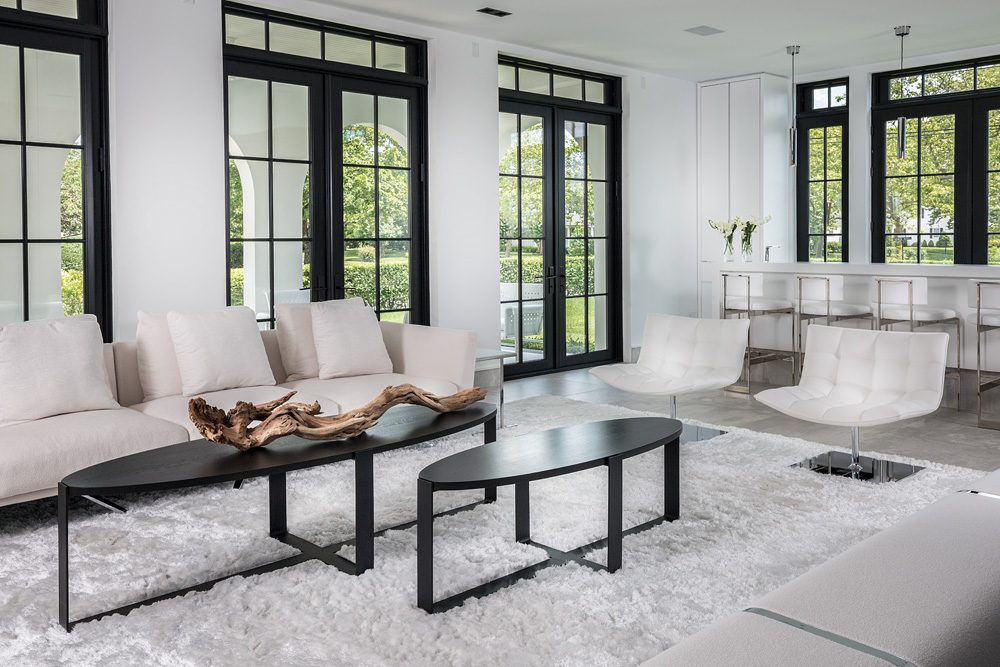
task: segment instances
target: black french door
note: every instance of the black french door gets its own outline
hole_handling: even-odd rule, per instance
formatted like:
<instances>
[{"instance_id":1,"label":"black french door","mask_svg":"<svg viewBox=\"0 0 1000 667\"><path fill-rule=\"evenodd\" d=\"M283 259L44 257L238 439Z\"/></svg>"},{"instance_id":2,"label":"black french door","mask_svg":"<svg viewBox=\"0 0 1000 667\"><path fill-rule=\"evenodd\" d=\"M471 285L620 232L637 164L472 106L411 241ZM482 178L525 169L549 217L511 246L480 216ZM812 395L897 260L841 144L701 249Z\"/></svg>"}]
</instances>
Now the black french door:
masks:
<instances>
[{"instance_id":1,"label":"black french door","mask_svg":"<svg viewBox=\"0 0 1000 667\"><path fill-rule=\"evenodd\" d=\"M976 99L974 110L973 129L973 144L976 148L973 158L972 190L973 196L972 207L973 263L1000 264L1000 98Z\"/></svg>"},{"instance_id":2,"label":"black french door","mask_svg":"<svg viewBox=\"0 0 1000 667\"><path fill-rule=\"evenodd\" d=\"M590 365L620 358L621 323L619 222L617 195L616 118L603 114L507 100L500 101L499 161L501 302L500 307L501 346L517 356L507 360L505 371L508 377Z\"/></svg>"}]
</instances>

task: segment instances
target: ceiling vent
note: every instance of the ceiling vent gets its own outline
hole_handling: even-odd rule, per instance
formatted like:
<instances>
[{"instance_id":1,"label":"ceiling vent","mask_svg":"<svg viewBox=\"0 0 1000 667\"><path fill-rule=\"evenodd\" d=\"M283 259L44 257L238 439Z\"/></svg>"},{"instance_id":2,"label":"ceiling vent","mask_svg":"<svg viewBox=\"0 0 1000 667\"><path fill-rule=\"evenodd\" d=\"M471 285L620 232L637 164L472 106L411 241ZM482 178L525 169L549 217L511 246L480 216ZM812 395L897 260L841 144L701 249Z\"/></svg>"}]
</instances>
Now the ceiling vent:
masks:
<instances>
[{"instance_id":1,"label":"ceiling vent","mask_svg":"<svg viewBox=\"0 0 1000 667\"><path fill-rule=\"evenodd\" d=\"M511 15L511 12L506 11L498 9L491 7L484 7L475 11L499 18L503 18Z\"/></svg>"},{"instance_id":2,"label":"ceiling vent","mask_svg":"<svg viewBox=\"0 0 1000 667\"><path fill-rule=\"evenodd\" d=\"M685 31L696 35L705 37L718 34L724 32L724 30L705 25L701 25L686 29Z\"/></svg>"}]
</instances>

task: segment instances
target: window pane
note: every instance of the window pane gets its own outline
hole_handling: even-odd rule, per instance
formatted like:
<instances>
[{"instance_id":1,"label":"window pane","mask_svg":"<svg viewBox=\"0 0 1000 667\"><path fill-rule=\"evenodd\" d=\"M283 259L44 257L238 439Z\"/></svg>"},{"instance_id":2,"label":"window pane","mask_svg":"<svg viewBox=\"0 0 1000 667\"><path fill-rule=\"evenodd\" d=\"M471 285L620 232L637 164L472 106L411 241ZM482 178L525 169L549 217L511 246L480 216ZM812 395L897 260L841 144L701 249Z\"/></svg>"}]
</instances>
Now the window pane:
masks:
<instances>
[{"instance_id":1,"label":"window pane","mask_svg":"<svg viewBox=\"0 0 1000 667\"><path fill-rule=\"evenodd\" d=\"M384 238L409 238L409 170L383 169L379 171L379 237Z\"/></svg>"},{"instance_id":2,"label":"window pane","mask_svg":"<svg viewBox=\"0 0 1000 667\"><path fill-rule=\"evenodd\" d=\"M499 149L498 157L499 163L499 172L503 174L515 174L519 173L518 154L518 114L506 113L499 113L498 145Z\"/></svg>"},{"instance_id":3,"label":"window pane","mask_svg":"<svg viewBox=\"0 0 1000 667\"><path fill-rule=\"evenodd\" d=\"M524 240L519 243L521 256L521 298L525 300L543 299L545 291L542 246L536 240Z\"/></svg>"},{"instance_id":4,"label":"window pane","mask_svg":"<svg viewBox=\"0 0 1000 667\"><path fill-rule=\"evenodd\" d=\"M520 346L520 307L517 302L500 304L500 339L501 349L509 352L518 350ZM511 364L519 362L518 358L510 358L503 360L505 364Z\"/></svg>"},{"instance_id":5,"label":"window pane","mask_svg":"<svg viewBox=\"0 0 1000 667\"><path fill-rule=\"evenodd\" d=\"M831 181L826 184L827 191L826 194L826 233L830 234L842 232L842 186L840 181Z\"/></svg>"},{"instance_id":6,"label":"window pane","mask_svg":"<svg viewBox=\"0 0 1000 667\"><path fill-rule=\"evenodd\" d=\"M826 210L825 183L821 181L817 182L813 182L809 184L809 234L823 234L825 231Z\"/></svg>"},{"instance_id":7,"label":"window pane","mask_svg":"<svg viewBox=\"0 0 1000 667\"><path fill-rule=\"evenodd\" d=\"M842 262L842 237L838 235L827 237L827 262Z\"/></svg>"},{"instance_id":8,"label":"window pane","mask_svg":"<svg viewBox=\"0 0 1000 667\"><path fill-rule=\"evenodd\" d=\"M343 140L344 164L354 164L375 165L374 104L374 96L365 94L345 92L343 96Z\"/></svg>"},{"instance_id":9,"label":"window pane","mask_svg":"<svg viewBox=\"0 0 1000 667\"><path fill-rule=\"evenodd\" d=\"M893 120L886 123L885 141L886 145L886 175L891 176L917 174L918 161L918 123L916 119L908 119L904 127L906 154L901 160L898 156L897 149L897 121Z\"/></svg>"},{"instance_id":10,"label":"window pane","mask_svg":"<svg viewBox=\"0 0 1000 667\"><path fill-rule=\"evenodd\" d=\"M566 287L565 292L566 296L582 295L586 293L585 272L585 262L584 251L586 241L579 239L570 239L565 242L565 255Z\"/></svg>"},{"instance_id":11,"label":"window pane","mask_svg":"<svg viewBox=\"0 0 1000 667\"><path fill-rule=\"evenodd\" d=\"M1000 173L990 173L988 176L988 231L991 233L1000 233Z\"/></svg>"},{"instance_id":12,"label":"window pane","mask_svg":"<svg viewBox=\"0 0 1000 667\"><path fill-rule=\"evenodd\" d=\"M543 207L543 179L539 178L526 177L521 179L521 206L522 236L529 238L540 238L544 236Z\"/></svg>"},{"instance_id":13,"label":"window pane","mask_svg":"<svg viewBox=\"0 0 1000 667\"><path fill-rule=\"evenodd\" d=\"M825 257L824 251L825 247L825 236L809 236L809 262L825 262Z\"/></svg>"},{"instance_id":14,"label":"window pane","mask_svg":"<svg viewBox=\"0 0 1000 667\"><path fill-rule=\"evenodd\" d=\"M364 39L333 33L326 33L325 55L327 60L366 67L372 67L372 40Z\"/></svg>"},{"instance_id":15,"label":"window pane","mask_svg":"<svg viewBox=\"0 0 1000 667\"><path fill-rule=\"evenodd\" d=\"M825 176L825 135L824 128L810 128L809 131L808 153L809 179L811 181L823 180Z\"/></svg>"},{"instance_id":16,"label":"window pane","mask_svg":"<svg viewBox=\"0 0 1000 667\"><path fill-rule=\"evenodd\" d=\"M519 68L519 91L547 95L551 94L550 90L549 73L541 71L524 68Z\"/></svg>"},{"instance_id":17,"label":"window pane","mask_svg":"<svg viewBox=\"0 0 1000 667\"><path fill-rule=\"evenodd\" d=\"M577 100L583 99L583 83L581 79L557 74L553 74L553 94L556 96Z\"/></svg>"},{"instance_id":18,"label":"window pane","mask_svg":"<svg viewBox=\"0 0 1000 667\"><path fill-rule=\"evenodd\" d=\"M926 176L921 179L921 217L919 230L921 234L950 234L954 232L954 219L955 197L954 176Z\"/></svg>"},{"instance_id":19,"label":"window pane","mask_svg":"<svg viewBox=\"0 0 1000 667\"><path fill-rule=\"evenodd\" d=\"M245 160L235 159L230 161L230 238L266 238L270 236L269 168L267 162L256 160Z\"/></svg>"},{"instance_id":20,"label":"window pane","mask_svg":"<svg viewBox=\"0 0 1000 667\"><path fill-rule=\"evenodd\" d=\"M376 42L376 67L380 69L399 72L406 72L406 47L398 45L380 42Z\"/></svg>"},{"instance_id":21,"label":"window pane","mask_svg":"<svg viewBox=\"0 0 1000 667\"><path fill-rule=\"evenodd\" d=\"M606 101L605 83L601 82L589 80L585 82L585 95L586 101L604 104Z\"/></svg>"},{"instance_id":22,"label":"window pane","mask_svg":"<svg viewBox=\"0 0 1000 667\"><path fill-rule=\"evenodd\" d=\"M890 80L889 90L890 94L890 99L904 99L922 96L922 79L921 75L912 75L908 76L895 78Z\"/></svg>"},{"instance_id":23,"label":"window pane","mask_svg":"<svg viewBox=\"0 0 1000 667\"><path fill-rule=\"evenodd\" d=\"M607 149L606 128L603 124L588 123L586 143L587 156L588 178L599 180L605 180L607 176Z\"/></svg>"},{"instance_id":24,"label":"window pane","mask_svg":"<svg viewBox=\"0 0 1000 667\"><path fill-rule=\"evenodd\" d=\"M230 283L232 305L244 305L254 310L258 320L271 318L270 290L270 250L268 242L243 242L231 244L231 260Z\"/></svg>"},{"instance_id":25,"label":"window pane","mask_svg":"<svg viewBox=\"0 0 1000 667\"><path fill-rule=\"evenodd\" d=\"M585 183L581 181L565 181L565 225L567 237L583 237L585 233L586 216L585 205Z\"/></svg>"},{"instance_id":26,"label":"window pane","mask_svg":"<svg viewBox=\"0 0 1000 667\"><path fill-rule=\"evenodd\" d=\"M273 204L274 220L273 237L278 238L301 238L310 236L309 223L309 213L310 193L308 177L309 164L275 162L272 167L273 171Z\"/></svg>"},{"instance_id":27,"label":"window pane","mask_svg":"<svg viewBox=\"0 0 1000 667\"><path fill-rule=\"evenodd\" d=\"M540 301L524 302L520 310L522 325L521 358L522 362L530 362L542 359L545 352L544 329L544 302Z\"/></svg>"},{"instance_id":28,"label":"window pane","mask_svg":"<svg viewBox=\"0 0 1000 667\"><path fill-rule=\"evenodd\" d=\"M373 308L377 306L376 294L376 249L372 241L346 241L345 246L344 260L345 278L345 298L362 297L366 304Z\"/></svg>"},{"instance_id":29,"label":"window pane","mask_svg":"<svg viewBox=\"0 0 1000 667\"><path fill-rule=\"evenodd\" d=\"M499 214L500 234L501 238L515 238L519 236L518 221L519 200L518 189L519 178L513 176L499 176L499 195L500 207Z\"/></svg>"},{"instance_id":30,"label":"window pane","mask_svg":"<svg viewBox=\"0 0 1000 667\"><path fill-rule=\"evenodd\" d=\"M28 238L40 239L82 238L82 227L83 215L81 158L80 149L44 148L28 146L27 151Z\"/></svg>"},{"instance_id":31,"label":"window pane","mask_svg":"<svg viewBox=\"0 0 1000 667\"><path fill-rule=\"evenodd\" d=\"M408 116L409 104L406 99L387 97L378 97L379 134L378 141L378 161L380 165L404 167L408 165L408 148L409 144L408 127Z\"/></svg>"},{"instance_id":32,"label":"window pane","mask_svg":"<svg viewBox=\"0 0 1000 667\"><path fill-rule=\"evenodd\" d=\"M22 0L21 7L24 10L70 18L78 18L78 0Z\"/></svg>"},{"instance_id":33,"label":"window pane","mask_svg":"<svg viewBox=\"0 0 1000 667\"><path fill-rule=\"evenodd\" d=\"M848 101L847 85L837 85L830 88L830 107L842 107L847 105Z\"/></svg>"},{"instance_id":34,"label":"window pane","mask_svg":"<svg viewBox=\"0 0 1000 667\"><path fill-rule=\"evenodd\" d=\"M410 290L409 249L410 245L408 241L384 241L380 244L379 270L380 310L401 310L410 308Z\"/></svg>"},{"instance_id":35,"label":"window pane","mask_svg":"<svg viewBox=\"0 0 1000 667\"><path fill-rule=\"evenodd\" d=\"M920 260L923 263L936 264L954 264L954 248L953 235L943 235L925 236L921 236Z\"/></svg>"},{"instance_id":36,"label":"window pane","mask_svg":"<svg viewBox=\"0 0 1000 667\"><path fill-rule=\"evenodd\" d=\"M68 144L79 144L81 136L80 60L79 55L24 49L25 105L26 132L28 141Z\"/></svg>"},{"instance_id":37,"label":"window pane","mask_svg":"<svg viewBox=\"0 0 1000 667\"><path fill-rule=\"evenodd\" d=\"M311 301L309 262L311 247L310 242L275 242L274 247L274 293L275 303L307 303Z\"/></svg>"},{"instance_id":38,"label":"window pane","mask_svg":"<svg viewBox=\"0 0 1000 667\"><path fill-rule=\"evenodd\" d=\"M994 171L1000 169L1000 109L994 109L989 111L988 118L988 170Z\"/></svg>"},{"instance_id":39,"label":"window pane","mask_svg":"<svg viewBox=\"0 0 1000 667\"><path fill-rule=\"evenodd\" d=\"M839 125L826 128L826 179L840 179L842 171L842 152L843 148L842 135L842 129Z\"/></svg>"},{"instance_id":40,"label":"window pane","mask_svg":"<svg viewBox=\"0 0 1000 667\"><path fill-rule=\"evenodd\" d=\"M8 244L0 243L0 327L13 322L19 322L23 320L23 287L22 246L18 244Z\"/></svg>"},{"instance_id":41,"label":"window pane","mask_svg":"<svg viewBox=\"0 0 1000 667\"><path fill-rule=\"evenodd\" d=\"M12 239L23 238L22 206L21 151L20 146L0 145L0 239ZM0 324L2 324L2 314L0 314Z\"/></svg>"},{"instance_id":42,"label":"window pane","mask_svg":"<svg viewBox=\"0 0 1000 667\"><path fill-rule=\"evenodd\" d=\"M404 324L410 322L410 311L391 311L389 312L383 312L378 314L378 319L381 321L394 322Z\"/></svg>"},{"instance_id":43,"label":"window pane","mask_svg":"<svg viewBox=\"0 0 1000 667\"><path fill-rule=\"evenodd\" d=\"M886 263L916 263L918 258L917 235L901 235L899 236L886 236L885 259Z\"/></svg>"},{"instance_id":44,"label":"window pane","mask_svg":"<svg viewBox=\"0 0 1000 667\"><path fill-rule=\"evenodd\" d=\"M346 167L344 171L344 234L346 238L375 238L375 172L374 168L354 167Z\"/></svg>"},{"instance_id":45,"label":"window pane","mask_svg":"<svg viewBox=\"0 0 1000 667\"><path fill-rule=\"evenodd\" d=\"M584 178L586 174L586 123L566 121L564 131L565 146L564 150L565 162L565 174L567 178Z\"/></svg>"},{"instance_id":46,"label":"window pane","mask_svg":"<svg viewBox=\"0 0 1000 667\"><path fill-rule=\"evenodd\" d=\"M582 354L586 352L586 298L571 298L565 300L566 318L566 355L572 355Z\"/></svg>"},{"instance_id":47,"label":"window pane","mask_svg":"<svg viewBox=\"0 0 1000 667\"><path fill-rule=\"evenodd\" d=\"M228 94L228 113L230 154L236 156L261 157L269 157L268 150L269 135L268 124L268 81L238 77L229 77Z\"/></svg>"},{"instance_id":48,"label":"window pane","mask_svg":"<svg viewBox=\"0 0 1000 667\"><path fill-rule=\"evenodd\" d=\"M1000 64L989 65L978 67L977 87L981 89L988 88L1000 87Z\"/></svg>"},{"instance_id":49,"label":"window pane","mask_svg":"<svg viewBox=\"0 0 1000 667\"><path fill-rule=\"evenodd\" d=\"M920 139L921 143L920 172L926 174L954 172L955 158L955 117L951 115L937 116L920 118ZM916 129L917 123L908 123L908 131Z\"/></svg>"},{"instance_id":50,"label":"window pane","mask_svg":"<svg viewBox=\"0 0 1000 667\"><path fill-rule=\"evenodd\" d=\"M499 254L500 272L500 300L504 302L519 300L519 283L521 279L520 266L520 241L505 239L500 242Z\"/></svg>"},{"instance_id":51,"label":"window pane","mask_svg":"<svg viewBox=\"0 0 1000 667\"><path fill-rule=\"evenodd\" d=\"M309 89L303 86L272 82L272 113L273 157L279 159L309 160L309 145Z\"/></svg>"},{"instance_id":52,"label":"window pane","mask_svg":"<svg viewBox=\"0 0 1000 667\"><path fill-rule=\"evenodd\" d=\"M973 90L974 86L974 71L972 67L962 69L927 73L924 77L924 95L930 95L952 93Z\"/></svg>"},{"instance_id":53,"label":"window pane","mask_svg":"<svg viewBox=\"0 0 1000 667\"><path fill-rule=\"evenodd\" d=\"M515 68L509 65L499 64L498 67L498 82L500 88L509 89L515 89L516 85Z\"/></svg>"},{"instance_id":54,"label":"window pane","mask_svg":"<svg viewBox=\"0 0 1000 667\"><path fill-rule=\"evenodd\" d=\"M909 178L894 178L886 179L886 234L904 234L917 232L917 177Z\"/></svg>"},{"instance_id":55,"label":"window pane","mask_svg":"<svg viewBox=\"0 0 1000 667\"><path fill-rule=\"evenodd\" d=\"M604 294L608 292L607 281L607 275L609 267L608 256L608 242L605 240L594 240L589 241L588 256L587 260L588 264L588 291L593 294Z\"/></svg>"},{"instance_id":56,"label":"window pane","mask_svg":"<svg viewBox=\"0 0 1000 667\"><path fill-rule=\"evenodd\" d=\"M588 190L588 217L589 235L599 237L607 236L607 184L600 182L590 182L587 184Z\"/></svg>"},{"instance_id":57,"label":"window pane","mask_svg":"<svg viewBox=\"0 0 1000 667\"><path fill-rule=\"evenodd\" d=\"M29 245L28 254L29 319L48 319L83 313L83 303L84 285L82 243L37 243Z\"/></svg>"},{"instance_id":58,"label":"window pane","mask_svg":"<svg viewBox=\"0 0 1000 667\"><path fill-rule=\"evenodd\" d=\"M17 140L21 138L20 119L20 68L18 48L12 46L0 45L0 139L8 139Z\"/></svg>"},{"instance_id":59,"label":"window pane","mask_svg":"<svg viewBox=\"0 0 1000 667\"><path fill-rule=\"evenodd\" d=\"M542 176L544 168L543 152L544 148L545 132L542 118L526 115L521 117L521 173L525 175Z\"/></svg>"},{"instance_id":60,"label":"window pane","mask_svg":"<svg viewBox=\"0 0 1000 667\"><path fill-rule=\"evenodd\" d=\"M1000 264L1000 235L989 234L988 239L988 263L992 265Z\"/></svg>"},{"instance_id":61,"label":"window pane","mask_svg":"<svg viewBox=\"0 0 1000 667\"><path fill-rule=\"evenodd\" d=\"M265 22L258 19L235 15L226 15L225 19L226 35L226 43L238 46L260 49L266 49L265 32Z\"/></svg>"},{"instance_id":62,"label":"window pane","mask_svg":"<svg viewBox=\"0 0 1000 667\"><path fill-rule=\"evenodd\" d=\"M588 351L593 352L606 350L608 346L607 340L608 320L608 296L596 296L589 298L588 309Z\"/></svg>"},{"instance_id":63,"label":"window pane","mask_svg":"<svg viewBox=\"0 0 1000 667\"><path fill-rule=\"evenodd\" d=\"M321 33L313 29L279 23L269 22L269 51L312 58L322 58Z\"/></svg>"},{"instance_id":64,"label":"window pane","mask_svg":"<svg viewBox=\"0 0 1000 667\"><path fill-rule=\"evenodd\" d=\"M829 107L829 88L824 87L815 89L812 92L812 109L824 109Z\"/></svg>"}]
</instances>

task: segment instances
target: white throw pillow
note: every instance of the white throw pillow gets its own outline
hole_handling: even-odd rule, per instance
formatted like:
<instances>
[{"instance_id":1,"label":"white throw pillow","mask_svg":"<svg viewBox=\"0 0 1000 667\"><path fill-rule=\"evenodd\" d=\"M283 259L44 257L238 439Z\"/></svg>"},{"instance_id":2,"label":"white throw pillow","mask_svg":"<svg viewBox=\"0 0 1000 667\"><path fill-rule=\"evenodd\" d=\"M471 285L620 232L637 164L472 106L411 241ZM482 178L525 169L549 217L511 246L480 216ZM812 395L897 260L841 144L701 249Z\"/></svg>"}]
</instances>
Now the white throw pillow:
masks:
<instances>
[{"instance_id":1,"label":"white throw pillow","mask_svg":"<svg viewBox=\"0 0 1000 667\"><path fill-rule=\"evenodd\" d=\"M167 317L182 384L182 393L186 396L232 388L274 385L275 381L253 310L239 306L212 311L195 313L169 312Z\"/></svg>"},{"instance_id":2,"label":"white throw pillow","mask_svg":"<svg viewBox=\"0 0 1000 667\"><path fill-rule=\"evenodd\" d=\"M392 362L386 349L375 311L369 307L342 301L328 301L312 304L312 325L319 367L319 378L323 379L394 372Z\"/></svg>"},{"instance_id":3,"label":"white throw pillow","mask_svg":"<svg viewBox=\"0 0 1000 667\"><path fill-rule=\"evenodd\" d=\"M139 310L136 340L139 378L142 386L145 401L163 397L180 395L182 391L182 382L166 313L150 313Z\"/></svg>"},{"instance_id":4,"label":"white throw pillow","mask_svg":"<svg viewBox=\"0 0 1000 667\"><path fill-rule=\"evenodd\" d=\"M288 382L318 377L319 365L313 333L311 303L287 303L275 305L276 327L279 347ZM360 296L340 301L363 307L365 303Z\"/></svg>"},{"instance_id":5,"label":"white throw pillow","mask_svg":"<svg viewBox=\"0 0 1000 667\"><path fill-rule=\"evenodd\" d=\"M93 314L72 317L10 324L0 329L0 425L77 412L120 408L112 393L104 356L103 341L99 324Z\"/></svg>"}]
</instances>

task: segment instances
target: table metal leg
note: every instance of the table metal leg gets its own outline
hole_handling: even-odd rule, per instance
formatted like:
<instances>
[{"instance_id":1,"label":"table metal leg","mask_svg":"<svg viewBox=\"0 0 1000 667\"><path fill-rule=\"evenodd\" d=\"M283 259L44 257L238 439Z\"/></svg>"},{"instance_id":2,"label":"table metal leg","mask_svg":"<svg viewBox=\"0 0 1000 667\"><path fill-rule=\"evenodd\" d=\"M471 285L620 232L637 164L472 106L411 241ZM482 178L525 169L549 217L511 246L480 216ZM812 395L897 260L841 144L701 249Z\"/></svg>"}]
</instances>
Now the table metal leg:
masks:
<instances>
[{"instance_id":1,"label":"table metal leg","mask_svg":"<svg viewBox=\"0 0 1000 667\"><path fill-rule=\"evenodd\" d=\"M504 428L504 410L505 398L503 385L503 381L501 378L500 394L499 398L498 415L498 422L499 428ZM503 369L501 365L501 375L503 371Z\"/></svg>"},{"instance_id":2,"label":"table metal leg","mask_svg":"<svg viewBox=\"0 0 1000 667\"><path fill-rule=\"evenodd\" d=\"M530 541L530 493L529 482L517 482L515 485L515 533L517 542L525 543Z\"/></svg>"},{"instance_id":3,"label":"table metal leg","mask_svg":"<svg viewBox=\"0 0 1000 667\"><path fill-rule=\"evenodd\" d=\"M620 569L622 560L622 519L623 507L622 460L619 456L607 459L608 475L608 548L607 569L610 573Z\"/></svg>"},{"instance_id":4,"label":"table metal leg","mask_svg":"<svg viewBox=\"0 0 1000 667\"><path fill-rule=\"evenodd\" d=\"M374 566L374 496L373 456L370 452L355 453L356 515L355 519L356 525L356 573L361 574Z\"/></svg>"},{"instance_id":5,"label":"table metal leg","mask_svg":"<svg viewBox=\"0 0 1000 667\"><path fill-rule=\"evenodd\" d=\"M679 440L675 440L664 445L664 517L669 520L679 519L680 514L680 482L679 459Z\"/></svg>"},{"instance_id":6,"label":"table metal leg","mask_svg":"<svg viewBox=\"0 0 1000 667\"><path fill-rule=\"evenodd\" d=\"M287 510L286 477L284 472L268 476L269 494L269 533L271 537L279 537L287 534Z\"/></svg>"},{"instance_id":7,"label":"table metal leg","mask_svg":"<svg viewBox=\"0 0 1000 667\"><path fill-rule=\"evenodd\" d=\"M68 543L69 501L67 488L60 482L58 489L57 509L58 515L58 590L59 622L66 631L70 631L69 606L69 564Z\"/></svg>"},{"instance_id":8,"label":"table metal leg","mask_svg":"<svg viewBox=\"0 0 1000 667\"><path fill-rule=\"evenodd\" d=\"M488 444L495 443L497 438L497 417L496 416L484 423L484 444ZM497 498L497 486L487 486L484 491L484 503L490 503L495 502Z\"/></svg>"},{"instance_id":9,"label":"table metal leg","mask_svg":"<svg viewBox=\"0 0 1000 667\"><path fill-rule=\"evenodd\" d=\"M418 607L429 613L433 612L434 593L433 576L433 484L426 480L418 479L417 502L418 525L417 530L417 603Z\"/></svg>"}]
</instances>

